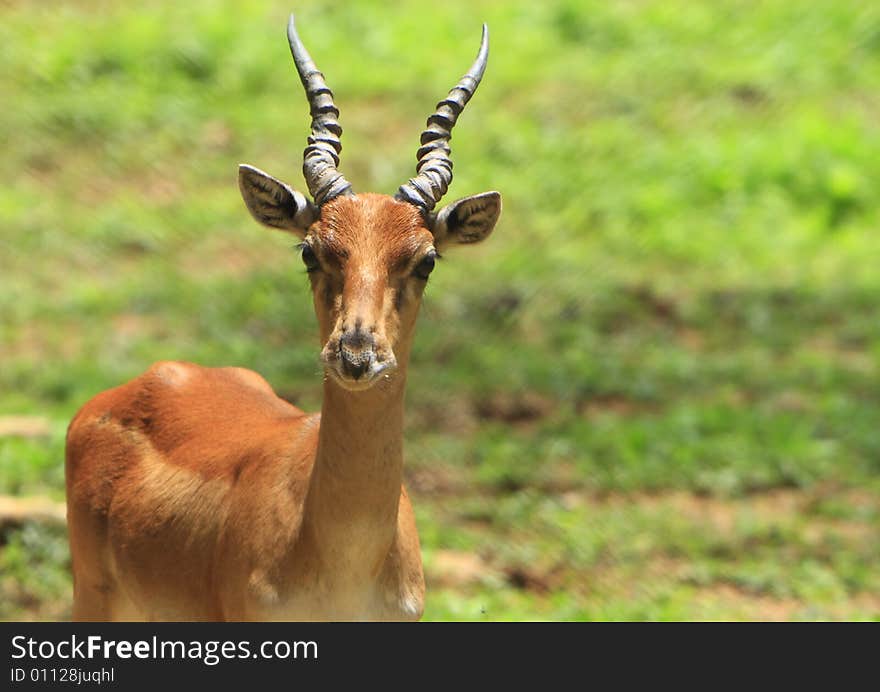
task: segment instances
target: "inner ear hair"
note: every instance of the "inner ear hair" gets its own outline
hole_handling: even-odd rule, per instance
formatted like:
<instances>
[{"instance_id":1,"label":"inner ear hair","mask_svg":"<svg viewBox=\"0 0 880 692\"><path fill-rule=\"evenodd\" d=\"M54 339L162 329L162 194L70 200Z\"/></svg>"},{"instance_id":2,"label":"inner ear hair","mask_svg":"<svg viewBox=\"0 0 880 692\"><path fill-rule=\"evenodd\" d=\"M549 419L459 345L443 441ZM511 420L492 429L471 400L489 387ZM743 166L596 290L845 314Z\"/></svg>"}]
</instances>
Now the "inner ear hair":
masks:
<instances>
[{"instance_id":1,"label":"inner ear hair","mask_svg":"<svg viewBox=\"0 0 880 692\"><path fill-rule=\"evenodd\" d=\"M432 230L435 236L435 242L439 244L453 243L468 244L482 241L491 233L501 213L501 194L496 191L490 191L460 199L445 206L433 219Z\"/></svg>"},{"instance_id":2,"label":"inner ear hair","mask_svg":"<svg viewBox=\"0 0 880 692\"><path fill-rule=\"evenodd\" d=\"M240 164L239 169L239 185L242 197L248 210L255 219L266 226L294 232L302 237L308 228L319 216L319 210L300 193L286 184L261 170L246 164Z\"/></svg>"}]
</instances>

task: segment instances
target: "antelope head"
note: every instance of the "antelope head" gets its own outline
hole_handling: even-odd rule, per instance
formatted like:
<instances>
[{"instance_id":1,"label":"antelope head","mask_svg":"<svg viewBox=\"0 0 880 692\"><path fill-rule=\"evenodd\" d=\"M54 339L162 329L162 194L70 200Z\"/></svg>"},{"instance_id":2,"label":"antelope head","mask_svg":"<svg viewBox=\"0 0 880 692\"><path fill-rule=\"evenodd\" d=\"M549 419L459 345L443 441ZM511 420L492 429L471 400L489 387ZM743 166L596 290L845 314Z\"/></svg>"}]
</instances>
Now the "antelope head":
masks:
<instances>
[{"instance_id":1,"label":"antelope head","mask_svg":"<svg viewBox=\"0 0 880 692\"><path fill-rule=\"evenodd\" d=\"M407 359L423 290L441 250L452 244L479 242L490 234L501 212L501 195L494 191L463 198L434 211L453 178L449 143L455 122L480 83L488 58L488 31L484 24L480 49L474 64L428 119L417 154L417 174L392 195L358 194L338 170L342 130L333 96L297 34L292 14L287 29L291 52L310 105L312 125L304 155L303 171L311 199L261 170L244 164L239 167L239 185L245 204L256 220L268 226L292 232L302 238L302 258L310 277L323 348L320 356L327 371L346 390L364 390L391 374Z\"/></svg>"}]
</instances>

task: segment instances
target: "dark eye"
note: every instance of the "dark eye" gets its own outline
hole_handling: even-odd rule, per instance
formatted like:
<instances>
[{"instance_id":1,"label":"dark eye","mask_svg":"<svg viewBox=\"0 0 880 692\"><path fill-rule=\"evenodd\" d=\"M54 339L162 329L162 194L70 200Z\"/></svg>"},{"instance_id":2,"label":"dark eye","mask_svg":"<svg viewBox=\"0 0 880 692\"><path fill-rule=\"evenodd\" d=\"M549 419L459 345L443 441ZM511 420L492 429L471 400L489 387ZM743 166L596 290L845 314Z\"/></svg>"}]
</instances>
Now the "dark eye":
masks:
<instances>
[{"instance_id":1,"label":"dark eye","mask_svg":"<svg viewBox=\"0 0 880 692\"><path fill-rule=\"evenodd\" d=\"M302 260L307 269L308 272L312 272L319 268L319 262L311 246L307 244L303 244L301 249L302 255L301 253Z\"/></svg>"},{"instance_id":2,"label":"dark eye","mask_svg":"<svg viewBox=\"0 0 880 692\"><path fill-rule=\"evenodd\" d=\"M414 270L414 275L426 281L433 270L435 266L436 256L436 252L432 251L422 259L416 266Z\"/></svg>"}]
</instances>

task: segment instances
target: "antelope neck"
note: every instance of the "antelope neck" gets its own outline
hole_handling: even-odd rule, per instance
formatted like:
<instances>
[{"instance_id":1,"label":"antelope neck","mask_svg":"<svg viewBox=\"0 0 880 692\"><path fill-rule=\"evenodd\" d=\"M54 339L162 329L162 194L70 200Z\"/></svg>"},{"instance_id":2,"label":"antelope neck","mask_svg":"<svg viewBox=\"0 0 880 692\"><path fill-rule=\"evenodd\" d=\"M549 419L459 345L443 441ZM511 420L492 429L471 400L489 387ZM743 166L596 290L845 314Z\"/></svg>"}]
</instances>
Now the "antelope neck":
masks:
<instances>
[{"instance_id":1,"label":"antelope neck","mask_svg":"<svg viewBox=\"0 0 880 692\"><path fill-rule=\"evenodd\" d=\"M402 480L403 451L402 446L406 367L403 363L391 378L361 392L347 391L331 378L326 378L317 452L305 506L303 526L311 533L323 561L355 570L380 564L389 550L396 531Z\"/></svg>"}]
</instances>

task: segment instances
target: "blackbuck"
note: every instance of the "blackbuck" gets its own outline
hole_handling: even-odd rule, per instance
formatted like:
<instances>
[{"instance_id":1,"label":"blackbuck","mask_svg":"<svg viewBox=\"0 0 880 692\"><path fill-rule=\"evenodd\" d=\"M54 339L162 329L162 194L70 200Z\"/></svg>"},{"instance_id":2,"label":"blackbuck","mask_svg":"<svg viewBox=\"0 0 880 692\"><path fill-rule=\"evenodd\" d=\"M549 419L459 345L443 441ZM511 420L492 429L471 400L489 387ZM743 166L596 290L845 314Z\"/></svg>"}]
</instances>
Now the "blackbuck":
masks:
<instances>
[{"instance_id":1,"label":"blackbuck","mask_svg":"<svg viewBox=\"0 0 880 692\"><path fill-rule=\"evenodd\" d=\"M449 144L454 124L481 81L489 52L486 26L475 63L428 119L417 155L417 174L393 195L356 194L338 169L341 129L332 94L298 36L292 15L287 30L290 48L311 109L312 125L302 169L312 200L254 166L239 166L239 187L249 212L261 223L299 235L323 347L319 355L325 372L321 414L307 414L278 397L260 374L236 367L208 368L182 362L159 362L131 382L96 395L77 414L69 427L66 451L67 504L74 585L74 620L196 620L417 619L422 615L425 586L414 513L402 483L404 392L414 327L425 285L441 249L454 244L480 242L492 231L501 211L500 193L489 192L465 198L433 211L453 178Z\"/></svg>"}]
</instances>

